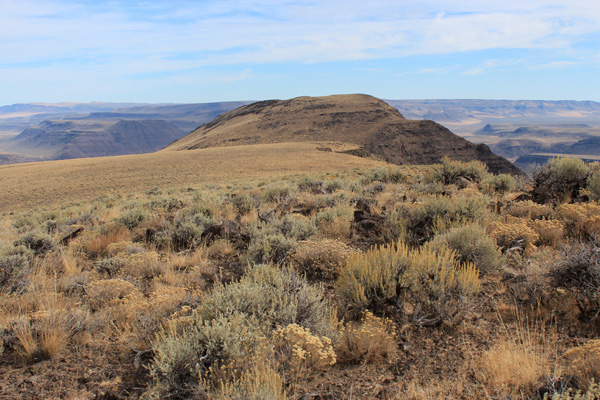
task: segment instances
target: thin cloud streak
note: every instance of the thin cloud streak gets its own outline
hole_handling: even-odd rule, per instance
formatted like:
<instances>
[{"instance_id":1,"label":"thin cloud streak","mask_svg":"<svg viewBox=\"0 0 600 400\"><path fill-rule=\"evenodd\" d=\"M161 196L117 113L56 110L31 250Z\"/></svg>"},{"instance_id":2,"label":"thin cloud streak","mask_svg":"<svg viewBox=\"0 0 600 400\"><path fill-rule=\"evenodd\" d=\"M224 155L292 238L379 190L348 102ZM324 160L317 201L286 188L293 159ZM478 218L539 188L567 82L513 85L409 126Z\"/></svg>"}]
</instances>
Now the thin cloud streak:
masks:
<instances>
[{"instance_id":1,"label":"thin cloud streak","mask_svg":"<svg viewBox=\"0 0 600 400\"><path fill-rule=\"evenodd\" d=\"M209 2L207 7L190 6L160 13L164 9L159 7L141 20L125 8L101 9L96 12L93 7L85 7L75 3L70 7L60 3L45 3L44 11L27 12L38 8L39 2L31 1L11 1L0 28L2 52L1 63L6 64L10 59L16 62L32 62L46 59L71 57L77 53L93 62L97 58L128 57L144 59L164 54L183 52L197 55L197 65L217 64L283 62L293 61L324 62L361 59L372 59L483 50L496 48L553 49L576 44L581 36L600 33L600 7L590 2L557 2L555 7L507 4L508 11L502 11L490 3L487 12L480 3L472 12L458 14L456 5L431 2L424 4L438 13L412 17L416 13L407 5L407 17L403 12L404 7L396 2L381 2L369 8L361 4L333 2L318 6L313 3L280 6L275 2L244 2L222 1L217 4ZM235 54L213 54L233 48L244 48L249 50ZM257 12L253 14L244 11L249 3ZM171 23L176 18L184 18L181 23ZM452 8L440 15L446 7Z\"/></svg>"},{"instance_id":2,"label":"thin cloud streak","mask_svg":"<svg viewBox=\"0 0 600 400\"><path fill-rule=\"evenodd\" d=\"M582 64L597 65L600 58L600 2L588 0L473 1L457 0L452 2L439 0L362 2L351 0L312 1L240 0L117 2L71 0L4 0L0 14L0 82L60 80L73 76L78 79L113 80L156 74L179 76L183 82L191 78L187 74L208 68L237 69L224 75L239 76L241 80L252 78L256 73L240 73L256 66L287 63L310 64L389 60L401 60L406 58L466 54L496 50L515 51L531 51L538 64L507 61L514 68L568 68ZM506 64L476 64L445 69L466 76L486 73L499 68L512 68ZM421 72L439 73L440 66L418 68Z\"/></svg>"}]
</instances>

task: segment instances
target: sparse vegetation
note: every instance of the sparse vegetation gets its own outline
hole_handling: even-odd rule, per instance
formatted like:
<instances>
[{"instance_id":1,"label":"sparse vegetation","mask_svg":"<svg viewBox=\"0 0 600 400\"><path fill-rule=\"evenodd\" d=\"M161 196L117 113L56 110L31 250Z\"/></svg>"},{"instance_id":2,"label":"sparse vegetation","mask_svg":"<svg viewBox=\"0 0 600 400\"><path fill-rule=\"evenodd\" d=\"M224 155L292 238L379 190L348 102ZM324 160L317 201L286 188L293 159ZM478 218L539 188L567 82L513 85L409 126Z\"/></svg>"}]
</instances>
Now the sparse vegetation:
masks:
<instances>
[{"instance_id":1,"label":"sparse vegetation","mask_svg":"<svg viewBox=\"0 0 600 400\"><path fill-rule=\"evenodd\" d=\"M597 235L600 230L598 202L558 203L554 197L543 204L529 200L506 177L493 177L480 165L444 160L439 166L413 166L278 177L264 176L261 182L227 180L205 186L168 187L97 197L93 201L2 216L0 227L0 372L4 378L2 391L28 394L23 369L36 370L36 390L63 391L64 397L115 396L136 398L297 399L319 396L337 398L448 398L591 399L597 397L600 288ZM582 189L593 190L592 179L587 177ZM55 384L58 374L64 378L60 389Z\"/></svg>"}]
</instances>

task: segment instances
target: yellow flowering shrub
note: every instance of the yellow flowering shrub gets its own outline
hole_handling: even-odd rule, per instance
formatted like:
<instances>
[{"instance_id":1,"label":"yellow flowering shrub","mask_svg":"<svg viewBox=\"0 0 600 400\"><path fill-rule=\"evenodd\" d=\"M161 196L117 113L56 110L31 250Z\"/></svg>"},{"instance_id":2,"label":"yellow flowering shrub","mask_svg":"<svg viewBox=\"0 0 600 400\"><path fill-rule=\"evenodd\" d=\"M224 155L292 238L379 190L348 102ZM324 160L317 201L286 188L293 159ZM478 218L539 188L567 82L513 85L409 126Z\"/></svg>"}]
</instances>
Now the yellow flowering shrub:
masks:
<instances>
[{"instance_id":1,"label":"yellow flowering shrub","mask_svg":"<svg viewBox=\"0 0 600 400\"><path fill-rule=\"evenodd\" d=\"M553 210L549 205L536 203L530 200L524 201L519 201L511 203L503 212L504 215L508 215L521 218L525 217L529 219L548 218L553 214Z\"/></svg>"},{"instance_id":2,"label":"yellow flowering shrub","mask_svg":"<svg viewBox=\"0 0 600 400\"><path fill-rule=\"evenodd\" d=\"M398 353L396 341L396 330L392 320L377 317L367 310L363 314L360 323L350 323L341 327L341 337L336 343L336 352L340 362L357 363L365 362L368 363L386 359L392 362Z\"/></svg>"},{"instance_id":3,"label":"yellow flowering shrub","mask_svg":"<svg viewBox=\"0 0 600 400\"><path fill-rule=\"evenodd\" d=\"M330 339L324 336L320 337L312 334L309 329L303 327L297 324L290 324L284 328L281 327L274 331L274 337L279 339L284 353L287 357L292 372L297 374L309 372L315 370L324 370L330 367L336 363L336 355Z\"/></svg>"},{"instance_id":4,"label":"yellow flowering shrub","mask_svg":"<svg viewBox=\"0 0 600 400\"><path fill-rule=\"evenodd\" d=\"M121 305L129 301L135 301L143 298L143 293L131 283L122 279L109 279L93 281L87 285L86 290L87 299L88 303L93 310L100 310L108 307Z\"/></svg>"},{"instance_id":5,"label":"yellow flowering shrub","mask_svg":"<svg viewBox=\"0 0 600 400\"><path fill-rule=\"evenodd\" d=\"M106 248L106 252L108 256L116 256L126 252L126 250L135 246L133 242L125 240L120 240L120 241L113 243L108 244Z\"/></svg>"},{"instance_id":6,"label":"yellow flowering shrub","mask_svg":"<svg viewBox=\"0 0 600 400\"><path fill-rule=\"evenodd\" d=\"M333 279L337 278L340 268L344 265L346 261L355 251L338 240L324 239L320 241L300 241L292 257L292 262L303 272L312 277L316 277L328 279Z\"/></svg>"},{"instance_id":7,"label":"yellow flowering shrub","mask_svg":"<svg viewBox=\"0 0 600 400\"><path fill-rule=\"evenodd\" d=\"M600 215L600 203L595 202L586 203L566 204L561 206L558 210L558 214L565 223L567 232L571 236L575 237L585 233L591 234L597 232L600 228L598 220Z\"/></svg>"},{"instance_id":8,"label":"yellow flowering shrub","mask_svg":"<svg viewBox=\"0 0 600 400\"><path fill-rule=\"evenodd\" d=\"M496 239L498 246L505 250L509 249L518 248L528 253L535 249L535 244L539 239L539 235L522 220L510 221L505 222L497 221L490 223L488 228L492 237Z\"/></svg>"},{"instance_id":9,"label":"yellow flowering shrub","mask_svg":"<svg viewBox=\"0 0 600 400\"><path fill-rule=\"evenodd\" d=\"M599 381L600 377L600 339L588 341L585 345L573 348L565 352L565 357L569 364L570 372L576 377L580 384L580 386L584 386L590 383L591 380Z\"/></svg>"},{"instance_id":10,"label":"yellow flowering shrub","mask_svg":"<svg viewBox=\"0 0 600 400\"><path fill-rule=\"evenodd\" d=\"M559 240L563 238L564 234L565 225L562 221L558 220L538 219L539 220L534 220L529 223L529 227L538 235L539 241L541 244L552 245L556 244Z\"/></svg>"},{"instance_id":11,"label":"yellow flowering shrub","mask_svg":"<svg viewBox=\"0 0 600 400\"><path fill-rule=\"evenodd\" d=\"M123 258L125 266L125 271L130 275L145 278L151 278L157 275L160 271L160 258L159 254L153 251L149 251L147 252L143 252L130 254L124 257Z\"/></svg>"}]
</instances>

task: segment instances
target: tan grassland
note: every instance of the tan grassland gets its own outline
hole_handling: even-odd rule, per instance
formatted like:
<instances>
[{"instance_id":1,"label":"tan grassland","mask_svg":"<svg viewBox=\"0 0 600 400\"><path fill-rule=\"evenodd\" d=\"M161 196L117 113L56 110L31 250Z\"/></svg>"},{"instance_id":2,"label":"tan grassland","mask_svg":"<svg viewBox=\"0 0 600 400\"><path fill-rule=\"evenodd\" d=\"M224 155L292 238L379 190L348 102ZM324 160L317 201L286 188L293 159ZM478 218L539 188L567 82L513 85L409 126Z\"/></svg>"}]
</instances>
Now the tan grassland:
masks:
<instances>
[{"instance_id":1,"label":"tan grassland","mask_svg":"<svg viewBox=\"0 0 600 400\"><path fill-rule=\"evenodd\" d=\"M105 193L110 194L137 192L156 187L172 187L191 186L210 182L215 183L278 177L302 173L359 168L372 168L388 164L379 161L333 152L319 151L317 147L336 147L335 143L286 143L240 146L176 152L162 152L150 154L81 159L0 166L0 212L14 212L42 206L54 206L96 197Z\"/></svg>"}]
</instances>

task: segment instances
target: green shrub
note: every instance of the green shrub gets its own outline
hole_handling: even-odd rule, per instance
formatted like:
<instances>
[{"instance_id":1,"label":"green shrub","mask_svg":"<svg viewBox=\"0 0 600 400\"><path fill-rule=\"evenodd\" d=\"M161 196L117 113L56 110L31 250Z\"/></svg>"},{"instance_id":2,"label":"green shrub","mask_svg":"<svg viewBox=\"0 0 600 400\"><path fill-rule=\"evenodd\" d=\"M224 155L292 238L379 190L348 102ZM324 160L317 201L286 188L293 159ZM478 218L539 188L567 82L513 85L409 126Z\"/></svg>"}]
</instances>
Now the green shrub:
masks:
<instances>
[{"instance_id":1,"label":"green shrub","mask_svg":"<svg viewBox=\"0 0 600 400\"><path fill-rule=\"evenodd\" d=\"M142 222L148 218L148 214L144 210L140 208L134 208L117 218L117 223L130 230L132 230L139 226Z\"/></svg>"},{"instance_id":2,"label":"green shrub","mask_svg":"<svg viewBox=\"0 0 600 400\"><path fill-rule=\"evenodd\" d=\"M304 176L306 177L301 178L299 182L298 183L298 189L301 191L306 191L319 190L323 188L323 181L314 178L309 176Z\"/></svg>"},{"instance_id":3,"label":"green shrub","mask_svg":"<svg viewBox=\"0 0 600 400\"><path fill-rule=\"evenodd\" d=\"M93 264L95 270L101 274L105 274L110 278L116 276L121 269L125 266L125 260L117 257L111 257L95 261Z\"/></svg>"},{"instance_id":4,"label":"green shrub","mask_svg":"<svg viewBox=\"0 0 600 400\"><path fill-rule=\"evenodd\" d=\"M562 259L555 265L550 270L549 274L555 287L566 289L574 295L583 318L595 319L600 311L600 246L597 241L589 243L576 243L568 249L564 251Z\"/></svg>"},{"instance_id":5,"label":"green shrub","mask_svg":"<svg viewBox=\"0 0 600 400\"><path fill-rule=\"evenodd\" d=\"M153 342L154 362L150 369L155 385L147 396L156 398L173 397L177 398L198 397L204 398L218 392L231 392L232 385L239 384L247 373L257 367L270 371L269 363L275 358L273 343L267 339L274 337L277 328L295 324L319 336L329 338L334 334L336 325L333 308L325 298L323 290L308 283L291 269L282 269L269 265L257 265L249 268L240 281L216 287L213 293L207 297L192 316L188 317L182 328L178 328L178 320L172 320Z\"/></svg>"},{"instance_id":6,"label":"green shrub","mask_svg":"<svg viewBox=\"0 0 600 400\"><path fill-rule=\"evenodd\" d=\"M143 205L147 208L151 210L156 211L170 212L178 210L184 207L184 203L180 200L175 198L169 197L159 197L161 198L154 199Z\"/></svg>"},{"instance_id":7,"label":"green shrub","mask_svg":"<svg viewBox=\"0 0 600 400\"><path fill-rule=\"evenodd\" d=\"M501 174L497 175L493 175L483 181L483 185L489 189L495 192L500 193L504 193L509 192L514 190L516 186L516 181L514 177L508 174Z\"/></svg>"},{"instance_id":8,"label":"green shrub","mask_svg":"<svg viewBox=\"0 0 600 400\"><path fill-rule=\"evenodd\" d=\"M31 271L30 263L25 251L21 251L17 248L11 248L0 251L0 291L9 294L15 293L20 294L24 292L29 283L29 275Z\"/></svg>"},{"instance_id":9,"label":"green shrub","mask_svg":"<svg viewBox=\"0 0 600 400\"><path fill-rule=\"evenodd\" d=\"M461 262L466 263L474 263L481 272L490 272L499 270L503 263L503 256L494 239L488 236L484 227L478 224L471 224L455 228L443 234L435 236L430 243L433 249L440 250L445 247L455 251L457 259Z\"/></svg>"},{"instance_id":10,"label":"green shrub","mask_svg":"<svg viewBox=\"0 0 600 400\"><path fill-rule=\"evenodd\" d=\"M174 250L179 251L186 249L191 249L197 247L200 243L202 234L204 230L201 226L188 222L178 222L171 233L171 243Z\"/></svg>"},{"instance_id":11,"label":"green shrub","mask_svg":"<svg viewBox=\"0 0 600 400\"><path fill-rule=\"evenodd\" d=\"M293 189L289 185L285 185L280 183L271 185L263 189L262 195L264 200L268 202L276 202L274 203L286 202L294 198L295 194Z\"/></svg>"},{"instance_id":12,"label":"green shrub","mask_svg":"<svg viewBox=\"0 0 600 400\"><path fill-rule=\"evenodd\" d=\"M321 336L332 337L334 331L333 324L333 308L324 297L324 293L321 288L311 285L303 278L291 269L280 269L271 265L262 264L249 267L240 281L219 287L205 301L198 310L199 315L204 319L213 319L223 317L230 317L238 313L243 314L247 319L268 332L278 326L285 326L295 323L308 329L312 332Z\"/></svg>"},{"instance_id":13,"label":"green shrub","mask_svg":"<svg viewBox=\"0 0 600 400\"><path fill-rule=\"evenodd\" d=\"M30 231L34 229L39 226L39 222L31 215L27 214L28 215L21 215L15 218L13 222L13 226L20 232L25 232Z\"/></svg>"},{"instance_id":14,"label":"green shrub","mask_svg":"<svg viewBox=\"0 0 600 400\"><path fill-rule=\"evenodd\" d=\"M458 177L465 177L475 182L480 182L487 174L487 166L483 163L477 160L466 162L458 161L454 161L447 157L443 157L440 164L434 166L430 178L434 182L436 181L446 185L454 183Z\"/></svg>"},{"instance_id":15,"label":"green shrub","mask_svg":"<svg viewBox=\"0 0 600 400\"><path fill-rule=\"evenodd\" d=\"M314 217L314 221L317 226L323 223L331 223L335 222L339 218L343 218L349 220L353 219L353 208L346 206L338 206L334 207L328 208L318 212Z\"/></svg>"},{"instance_id":16,"label":"green shrub","mask_svg":"<svg viewBox=\"0 0 600 400\"><path fill-rule=\"evenodd\" d=\"M200 199L195 199L196 203L189 207L182 209L180 213L181 215L181 219L197 222L194 220L198 219L203 222L205 219L215 217L213 207L212 208L210 202L202 198Z\"/></svg>"},{"instance_id":17,"label":"green shrub","mask_svg":"<svg viewBox=\"0 0 600 400\"><path fill-rule=\"evenodd\" d=\"M240 314L208 320L197 320L180 334L166 331L159 333L153 344L154 359L149 371L156 385L150 397L161 398L204 398L208 392L222 384L234 379L249 366L259 350L262 340L260 331Z\"/></svg>"},{"instance_id":18,"label":"green shrub","mask_svg":"<svg viewBox=\"0 0 600 400\"><path fill-rule=\"evenodd\" d=\"M30 231L38 229L45 226L47 227L47 221L57 221L59 218L59 213L56 211L50 211L40 210L33 212L17 216L13 221L13 225L20 233L24 233Z\"/></svg>"},{"instance_id":19,"label":"green shrub","mask_svg":"<svg viewBox=\"0 0 600 400\"><path fill-rule=\"evenodd\" d=\"M255 264L268 263L283 264L289 255L295 248L297 241L293 239L288 238L281 233L275 233L267 231L257 231L253 236L248 247L246 258L249 263Z\"/></svg>"},{"instance_id":20,"label":"green shrub","mask_svg":"<svg viewBox=\"0 0 600 400\"><path fill-rule=\"evenodd\" d=\"M324 188L325 192L330 194L340 190L345 187L345 184L343 180L339 179L336 179L326 182Z\"/></svg>"},{"instance_id":21,"label":"green shrub","mask_svg":"<svg viewBox=\"0 0 600 400\"><path fill-rule=\"evenodd\" d=\"M579 196L581 189L585 188L589 177L590 172L588 166L581 159L568 157L563 157L550 160L545 166L533 172L533 181L534 189L548 190L557 202L564 202Z\"/></svg>"},{"instance_id":22,"label":"green shrub","mask_svg":"<svg viewBox=\"0 0 600 400\"><path fill-rule=\"evenodd\" d=\"M389 168L381 167L366 172L363 177L361 181L362 184L365 185L375 182L386 183L405 183L407 179L406 175L402 169L398 168Z\"/></svg>"},{"instance_id":23,"label":"green shrub","mask_svg":"<svg viewBox=\"0 0 600 400\"><path fill-rule=\"evenodd\" d=\"M600 200L600 162L595 162L589 165L590 169L590 175L587 181L587 191L591 199L596 201Z\"/></svg>"},{"instance_id":24,"label":"green shrub","mask_svg":"<svg viewBox=\"0 0 600 400\"><path fill-rule=\"evenodd\" d=\"M456 262L455 253L447 248L437 249L427 246L412 251L401 241L395 245L373 248L365 253L351 256L342 270L336 286L337 291L354 308L363 309L367 307L375 310L383 303L389 302L394 303L402 310L409 310L415 323L419 325L432 325L444 321L452 322L465 311L464 303L480 290L479 274L474 264Z\"/></svg>"},{"instance_id":25,"label":"green shrub","mask_svg":"<svg viewBox=\"0 0 600 400\"><path fill-rule=\"evenodd\" d=\"M436 233L440 233L452 227L462 224L480 221L489 215L488 200L482 196L475 196L471 197L459 196L451 198L446 196L428 196L420 203L399 203L386 218L385 222L388 234L392 238L405 237L410 243L420 243L428 240Z\"/></svg>"},{"instance_id":26,"label":"green shrub","mask_svg":"<svg viewBox=\"0 0 600 400\"><path fill-rule=\"evenodd\" d=\"M244 215L249 213L254 210L258 208L258 200L246 193L240 193L234 195L232 199L232 203L234 207L235 207L239 214Z\"/></svg>"},{"instance_id":27,"label":"green shrub","mask_svg":"<svg viewBox=\"0 0 600 400\"><path fill-rule=\"evenodd\" d=\"M287 238L297 240L306 240L316 234L318 230L313 220L304 218L305 217L287 214L282 219L277 221L273 226Z\"/></svg>"},{"instance_id":28,"label":"green shrub","mask_svg":"<svg viewBox=\"0 0 600 400\"><path fill-rule=\"evenodd\" d=\"M21 237L16 241L14 242L14 246L23 246L30 250L37 256L42 256L56 248L51 238L48 234L40 233L36 233L30 232Z\"/></svg>"},{"instance_id":29,"label":"green shrub","mask_svg":"<svg viewBox=\"0 0 600 400\"><path fill-rule=\"evenodd\" d=\"M577 391L573 391L570 387L566 392L560 393L556 393L551 396L548 395L548 393L544 394L544 400L596 400L600 398L600 386L596 383L592 382L589 386L585 392Z\"/></svg>"}]
</instances>

